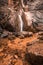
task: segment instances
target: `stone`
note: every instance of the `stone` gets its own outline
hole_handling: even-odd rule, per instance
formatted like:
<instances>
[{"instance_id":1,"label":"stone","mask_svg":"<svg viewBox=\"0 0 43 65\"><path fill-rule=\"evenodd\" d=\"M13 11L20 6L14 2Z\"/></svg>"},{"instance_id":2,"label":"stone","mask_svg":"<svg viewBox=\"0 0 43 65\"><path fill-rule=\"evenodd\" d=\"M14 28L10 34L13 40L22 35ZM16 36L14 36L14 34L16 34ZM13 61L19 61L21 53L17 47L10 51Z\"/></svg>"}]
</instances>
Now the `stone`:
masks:
<instances>
[{"instance_id":1,"label":"stone","mask_svg":"<svg viewBox=\"0 0 43 65\"><path fill-rule=\"evenodd\" d=\"M27 43L26 46L31 46L33 44L31 43Z\"/></svg>"},{"instance_id":2,"label":"stone","mask_svg":"<svg viewBox=\"0 0 43 65\"><path fill-rule=\"evenodd\" d=\"M28 12L29 11L25 12L25 10L22 14L23 24L23 30L26 31L31 31L31 27L32 21L32 13L30 11Z\"/></svg>"},{"instance_id":3,"label":"stone","mask_svg":"<svg viewBox=\"0 0 43 65\"><path fill-rule=\"evenodd\" d=\"M38 39L43 40L43 36L39 36Z\"/></svg>"},{"instance_id":4,"label":"stone","mask_svg":"<svg viewBox=\"0 0 43 65\"><path fill-rule=\"evenodd\" d=\"M21 35L21 33L19 32L13 32L13 34L17 37Z\"/></svg>"},{"instance_id":5,"label":"stone","mask_svg":"<svg viewBox=\"0 0 43 65\"><path fill-rule=\"evenodd\" d=\"M2 1L4 0L0 0L0 6L3 6L9 3L8 2L7 0Z\"/></svg>"},{"instance_id":6,"label":"stone","mask_svg":"<svg viewBox=\"0 0 43 65\"><path fill-rule=\"evenodd\" d=\"M29 9L30 10L43 10L43 0L42 1L40 0L30 0L26 3L28 3Z\"/></svg>"},{"instance_id":7,"label":"stone","mask_svg":"<svg viewBox=\"0 0 43 65\"><path fill-rule=\"evenodd\" d=\"M7 6L3 6L2 8L1 6L1 11L0 12L2 13L1 16L2 16L1 19L0 24L4 30L5 29L11 31L15 31L14 27L15 29L14 25L15 27L15 22L14 22L16 18L15 15L16 17L15 12L11 12L15 10L12 10L12 6L11 8ZM10 9L11 9L11 10L10 11ZM3 14L4 15L2 15L2 14Z\"/></svg>"},{"instance_id":8,"label":"stone","mask_svg":"<svg viewBox=\"0 0 43 65\"><path fill-rule=\"evenodd\" d=\"M3 31L3 30L0 26L0 33L4 32Z\"/></svg>"},{"instance_id":9,"label":"stone","mask_svg":"<svg viewBox=\"0 0 43 65\"><path fill-rule=\"evenodd\" d=\"M42 36L43 35L43 31L41 31L37 34L40 35Z\"/></svg>"},{"instance_id":10,"label":"stone","mask_svg":"<svg viewBox=\"0 0 43 65\"><path fill-rule=\"evenodd\" d=\"M39 10L41 11L33 11L33 20L32 24L33 28L37 31L43 31L43 10Z\"/></svg>"},{"instance_id":11,"label":"stone","mask_svg":"<svg viewBox=\"0 0 43 65\"><path fill-rule=\"evenodd\" d=\"M18 36L20 39L24 39L25 38L24 35L20 34L22 35Z\"/></svg>"},{"instance_id":12,"label":"stone","mask_svg":"<svg viewBox=\"0 0 43 65\"><path fill-rule=\"evenodd\" d=\"M9 33L8 38L10 40L12 40L16 38L16 36L12 34L11 36Z\"/></svg>"},{"instance_id":13,"label":"stone","mask_svg":"<svg viewBox=\"0 0 43 65\"><path fill-rule=\"evenodd\" d=\"M39 31L41 32L38 32L38 36L39 42L42 42L43 44L43 31Z\"/></svg>"},{"instance_id":14,"label":"stone","mask_svg":"<svg viewBox=\"0 0 43 65\"><path fill-rule=\"evenodd\" d=\"M1 38L5 38L8 37L8 33L4 31L1 35Z\"/></svg>"},{"instance_id":15,"label":"stone","mask_svg":"<svg viewBox=\"0 0 43 65\"><path fill-rule=\"evenodd\" d=\"M16 55L13 56L17 59L18 59L18 56Z\"/></svg>"},{"instance_id":16,"label":"stone","mask_svg":"<svg viewBox=\"0 0 43 65\"><path fill-rule=\"evenodd\" d=\"M23 31L24 32L20 33L24 35L24 37L29 37L33 35L33 33L31 32Z\"/></svg>"}]
</instances>

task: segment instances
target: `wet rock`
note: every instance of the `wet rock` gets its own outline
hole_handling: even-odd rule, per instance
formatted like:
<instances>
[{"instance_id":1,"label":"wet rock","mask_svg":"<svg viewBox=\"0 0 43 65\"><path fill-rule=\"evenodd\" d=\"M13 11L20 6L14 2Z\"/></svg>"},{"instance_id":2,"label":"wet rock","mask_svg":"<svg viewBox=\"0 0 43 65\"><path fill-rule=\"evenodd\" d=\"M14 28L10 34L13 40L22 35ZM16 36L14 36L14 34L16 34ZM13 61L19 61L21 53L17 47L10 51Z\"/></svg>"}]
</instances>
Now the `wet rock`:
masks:
<instances>
[{"instance_id":1,"label":"wet rock","mask_svg":"<svg viewBox=\"0 0 43 65\"><path fill-rule=\"evenodd\" d=\"M22 19L20 13L21 12L18 12L14 11L14 7L13 6L11 7L6 6L1 8L1 11L3 14L4 19L3 17L0 23L3 29L4 29L15 32L21 32L21 29L22 25L21 27L22 23L21 24Z\"/></svg>"},{"instance_id":2,"label":"wet rock","mask_svg":"<svg viewBox=\"0 0 43 65\"><path fill-rule=\"evenodd\" d=\"M43 44L43 30L41 33L41 30L38 34L39 43L40 42L42 42Z\"/></svg>"},{"instance_id":3,"label":"wet rock","mask_svg":"<svg viewBox=\"0 0 43 65\"><path fill-rule=\"evenodd\" d=\"M19 16L18 16L19 14L17 12L14 12L14 8L13 7L8 7L8 6L2 7L2 13L5 13L3 15L4 16L4 20L3 17L2 18L1 20L2 20L2 24L1 25L4 28L10 31L16 31L16 32L21 31L21 27L20 27L20 19L19 19ZM24 29L23 30L28 30L29 32L30 30L35 30L31 28L31 26L30 23L32 22L32 17L31 16L32 13L30 11L26 13L30 16L25 15L24 13L22 13L23 15L22 15L23 22L24 24L23 24L23 27ZM37 1L37 0L35 0L35 1L33 0L33 1L30 1L30 0L28 1L28 5L30 10L32 11L32 10L40 9L41 10L40 8L43 7L43 1L40 1L40 0ZM34 18L35 19L35 22L37 21L41 21L42 22L43 21L43 12L40 13L39 11L35 11L35 13L33 13L35 18ZM38 26L35 23L33 23L33 28L35 28L36 30L43 30L43 25L42 24L37 22ZM30 25L30 27L28 26L28 24ZM27 22L27 20L29 21ZM39 8L38 8L39 7ZM18 14L18 15L17 15ZM21 15L20 15L21 16ZM28 19L27 19L28 18ZM3 19L3 20L2 19ZM31 19L31 20L30 19ZM16 22L15 22L16 21ZM28 22L29 22L29 23Z\"/></svg>"},{"instance_id":4,"label":"wet rock","mask_svg":"<svg viewBox=\"0 0 43 65\"><path fill-rule=\"evenodd\" d=\"M38 0L30 0L26 3L28 3L29 9L30 10L43 10L43 0L42 1Z\"/></svg>"},{"instance_id":5,"label":"wet rock","mask_svg":"<svg viewBox=\"0 0 43 65\"><path fill-rule=\"evenodd\" d=\"M21 33L19 32L13 32L13 34L17 37L21 35Z\"/></svg>"},{"instance_id":6,"label":"wet rock","mask_svg":"<svg viewBox=\"0 0 43 65\"><path fill-rule=\"evenodd\" d=\"M1 34L1 38L5 38L8 37L8 33L5 31Z\"/></svg>"},{"instance_id":7,"label":"wet rock","mask_svg":"<svg viewBox=\"0 0 43 65\"><path fill-rule=\"evenodd\" d=\"M0 33L4 32L3 31L3 30L0 26Z\"/></svg>"},{"instance_id":8,"label":"wet rock","mask_svg":"<svg viewBox=\"0 0 43 65\"><path fill-rule=\"evenodd\" d=\"M1 6L1 11L0 12L3 13L3 17L2 18L1 16L1 20L0 24L4 30L5 29L6 29L10 31L14 31L14 27L12 27L16 25L14 23L15 19L15 15L14 12L13 12L9 9L11 8L7 6L3 6L2 8ZM2 13L1 15L2 16ZM13 16L12 17L12 15L13 15Z\"/></svg>"},{"instance_id":9,"label":"wet rock","mask_svg":"<svg viewBox=\"0 0 43 65\"><path fill-rule=\"evenodd\" d=\"M31 32L23 31L24 32L20 33L24 35L24 37L29 37L33 35L33 33Z\"/></svg>"},{"instance_id":10,"label":"wet rock","mask_svg":"<svg viewBox=\"0 0 43 65\"><path fill-rule=\"evenodd\" d=\"M9 35L7 34L3 34L2 33L1 38L5 38Z\"/></svg>"},{"instance_id":11,"label":"wet rock","mask_svg":"<svg viewBox=\"0 0 43 65\"><path fill-rule=\"evenodd\" d=\"M32 24L33 28L37 31L43 31L43 10L39 10L41 11L34 11L33 14L33 20Z\"/></svg>"},{"instance_id":12,"label":"wet rock","mask_svg":"<svg viewBox=\"0 0 43 65\"><path fill-rule=\"evenodd\" d=\"M38 39L43 40L43 36L39 36Z\"/></svg>"},{"instance_id":13,"label":"wet rock","mask_svg":"<svg viewBox=\"0 0 43 65\"><path fill-rule=\"evenodd\" d=\"M8 2L7 0L6 1L4 0L5 1L1 0L0 0L0 4L1 2L0 6L3 6L9 3Z\"/></svg>"},{"instance_id":14,"label":"wet rock","mask_svg":"<svg viewBox=\"0 0 43 65\"><path fill-rule=\"evenodd\" d=\"M41 31L37 34L43 36L43 31Z\"/></svg>"},{"instance_id":15,"label":"wet rock","mask_svg":"<svg viewBox=\"0 0 43 65\"><path fill-rule=\"evenodd\" d=\"M9 33L8 38L10 40L12 40L16 38L16 36L12 34L11 36Z\"/></svg>"},{"instance_id":16,"label":"wet rock","mask_svg":"<svg viewBox=\"0 0 43 65\"><path fill-rule=\"evenodd\" d=\"M29 11L25 12L25 10L22 14L23 24L23 30L26 31L31 31L32 29L31 30L32 18L32 13L30 11L28 12Z\"/></svg>"},{"instance_id":17,"label":"wet rock","mask_svg":"<svg viewBox=\"0 0 43 65\"><path fill-rule=\"evenodd\" d=\"M22 39L26 37L29 37L33 35L33 33L31 32L24 31L20 32L14 33L14 35Z\"/></svg>"},{"instance_id":18,"label":"wet rock","mask_svg":"<svg viewBox=\"0 0 43 65\"><path fill-rule=\"evenodd\" d=\"M29 32L29 36L33 36L33 32Z\"/></svg>"},{"instance_id":19,"label":"wet rock","mask_svg":"<svg viewBox=\"0 0 43 65\"><path fill-rule=\"evenodd\" d=\"M19 37L20 39L24 39L25 37L22 33Z\"/></svg>"}]
</instances>

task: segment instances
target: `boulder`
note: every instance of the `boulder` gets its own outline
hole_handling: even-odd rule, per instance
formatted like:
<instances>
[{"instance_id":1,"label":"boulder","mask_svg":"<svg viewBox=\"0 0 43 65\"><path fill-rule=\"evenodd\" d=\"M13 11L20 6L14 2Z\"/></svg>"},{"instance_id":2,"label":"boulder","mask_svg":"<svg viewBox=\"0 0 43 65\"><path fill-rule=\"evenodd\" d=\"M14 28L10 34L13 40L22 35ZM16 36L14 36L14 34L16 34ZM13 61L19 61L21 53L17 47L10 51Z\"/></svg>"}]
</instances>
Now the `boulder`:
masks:
<instances>
[{"instance_id":1,"label":"boulder","mask_svg":"<svg viewBox=\"0 0 43 65\"><path fill-rule=\"evenodd\" d=\"M29 0L27 3L29 7L29 10L32 10L30 11L35 10L43 10L43 0Z\"/></svg>"},{"instance_id":2,"label":"boulder","mask_svg":"<svg viewBox=\"0 0 43 65\"><path fill-rule=\"evenodd\" d=\"M39 10L41 11L34 11L33 14L33 24L32 22L33 28L37 31L43 31L43 10Z\"/></svg>"},{"instance_id":3,"label":"boulder","mask_svg":"<svg viewBox=\"0 0 43 65\"><path fill-rule=\"evenodd\" d=\"M14 27L15 25L16 14L15 14L14 10L13 10L9 7L8 6L4 6L3 8L2 6L0 12L4 14L2 15L1 13L2 18L1 16L0 24L2 28L10 31L15 31ZM12 8L13 8L13 7L12 6ZM10 11L10 9L11 9L11 10Z\"/></svg>"},{"instance_id":4,"label":"boulder","mask_svg":"<svg viewBox=\"0 0 43 65\"><path fill-rule=\"evenodd\" d=\"M32 29L31 30L32 20L32 13L30 11L28 12L29 11L25 12L25 10L22 14L23 24L23 30L26 31L31 31Z\"/></svg>"},{"instance_id":5,"label":"boulder","mask_svg":"<svg viewBox=\"0 0 43 65\"><path fill-rule=\"evenodd\" d=\"M8 4L8 0L0 0L0 6L4 6Z\"/></svg>"}]
</instances>

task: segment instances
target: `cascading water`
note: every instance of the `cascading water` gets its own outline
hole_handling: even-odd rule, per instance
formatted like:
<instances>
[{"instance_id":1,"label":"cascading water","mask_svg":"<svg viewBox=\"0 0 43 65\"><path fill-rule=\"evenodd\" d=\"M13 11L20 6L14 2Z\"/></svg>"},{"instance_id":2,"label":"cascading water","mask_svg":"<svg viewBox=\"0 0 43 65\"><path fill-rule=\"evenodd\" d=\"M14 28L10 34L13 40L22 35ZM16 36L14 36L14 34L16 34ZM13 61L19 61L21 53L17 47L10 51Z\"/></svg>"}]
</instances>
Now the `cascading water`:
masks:
<instances>
[{"instance_id":1,"label":"cascading water","mask_svg":"<svg viewBox=\"0 0 43 65\"><path fill-rule=\"evenodd\" d=\"M23 30L23 21L21 15L21 13L17 13L18 18L15 19L18 19L18 21L14 21L15 17L14 10L14 9L9 7L8 9L12 12L10 13L13 13L13 17L12 15L10 21L11 25L18 24L18 26L16 26L17 30L19 29L20 32L24 31Z\"/></svg>"},{"instance_id":2,"label":"cascading water","mask_svg":"<svg viewBox=\"0 0 43 65\"><path fill-rule=\"evenodd\" d=\"M23 21L21 15L18 15L20 22L20 32L24 31L23 30Z\"/></svg>"},{"instance_id":3,"label":"cascading water","mask_svg":"<svg viewBox=\"0 0 43 65\"><path fill-rule=\"evenodd\" d=\"M15 18L19 20L15 23L12 21L14 21L14 17L15 17L13 6L11 9L11 7L7 8L11 11L12 14L13 12L13 17L12 15L10 21L11 25L14 24L13 25L17 23L19 25L15 27L17 28L16 29L18 30L18 28L21 33L23 30L23 21L21 16L21 12L20 10L19 15L17 12L18 18ZM8 5L12 5L10 4L14 2L12 0L8 0ZM15 31L16 31L16 30L15 29Z\"/></svg>"}]
</instances>

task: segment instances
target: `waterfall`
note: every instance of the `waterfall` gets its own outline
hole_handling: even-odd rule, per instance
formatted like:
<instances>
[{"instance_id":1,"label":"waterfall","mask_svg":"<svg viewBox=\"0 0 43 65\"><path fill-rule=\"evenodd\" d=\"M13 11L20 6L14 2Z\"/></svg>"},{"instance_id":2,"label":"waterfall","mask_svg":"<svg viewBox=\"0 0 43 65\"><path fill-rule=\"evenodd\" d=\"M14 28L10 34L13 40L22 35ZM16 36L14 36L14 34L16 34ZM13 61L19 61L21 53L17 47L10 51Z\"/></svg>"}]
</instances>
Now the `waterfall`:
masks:
<instances>
[{"instance_id":1,"label":"waterfall","mask_svg":"<svg viewBox=\"0 0 43 65\"><path fill-rule=\"evenodd\" d=\"M21 33L23 30L23 21L21 15L21 10L19 14L17 12L18 17L19 18L17 18L19 22L17 22L19 26L18 25L18 30L19 28ZM12 13L13 16L10 16L14 18L11 18L11 19L10 23L14 23L13 22L15 16L14 13L14 9L12 8L8 8ZM13 24L11 24L11 25L12 25Z\"/></svg>"},{"instance_id":2,"label":"waterfall","mask_svg":"<svg viewBox=\"0 0 43 65\"><path fill-rule=\"evenodd\" d=\"M23 30L23 21L21 15L18 15L20 22L20 32L24 31Z\"/></svg>"}]
</instances>

